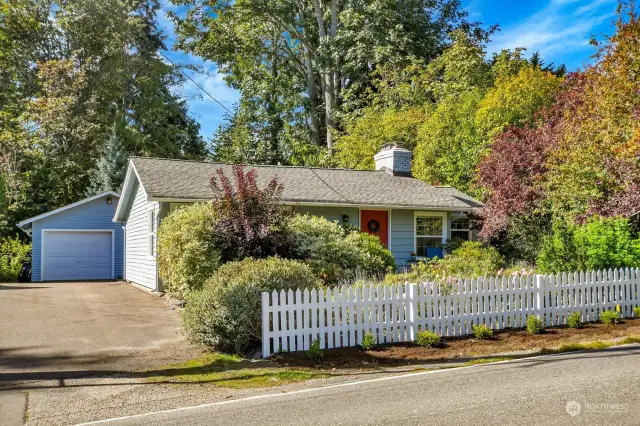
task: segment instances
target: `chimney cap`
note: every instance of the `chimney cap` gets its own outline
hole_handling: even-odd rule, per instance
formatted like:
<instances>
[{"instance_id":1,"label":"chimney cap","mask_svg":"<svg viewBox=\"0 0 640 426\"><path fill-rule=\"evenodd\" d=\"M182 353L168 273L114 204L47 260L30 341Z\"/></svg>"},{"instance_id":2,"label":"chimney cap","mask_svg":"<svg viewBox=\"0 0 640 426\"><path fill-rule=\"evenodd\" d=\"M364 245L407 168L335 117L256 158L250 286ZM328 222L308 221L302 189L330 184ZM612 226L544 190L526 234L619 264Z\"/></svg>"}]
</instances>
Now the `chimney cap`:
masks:
<instances>
[{"instance_id":1,"label":"chimney cap","mask_svg":"<svg viewBox=\"0 0 640 426\"><path fill-rule=\"evenodd\" d=\"M403 145L402 143L398 142L389 142L391 143L387 143L383 144L379 151L382 151L395 149L399 149L408 151Z\"/></svg>"}]
</instances>

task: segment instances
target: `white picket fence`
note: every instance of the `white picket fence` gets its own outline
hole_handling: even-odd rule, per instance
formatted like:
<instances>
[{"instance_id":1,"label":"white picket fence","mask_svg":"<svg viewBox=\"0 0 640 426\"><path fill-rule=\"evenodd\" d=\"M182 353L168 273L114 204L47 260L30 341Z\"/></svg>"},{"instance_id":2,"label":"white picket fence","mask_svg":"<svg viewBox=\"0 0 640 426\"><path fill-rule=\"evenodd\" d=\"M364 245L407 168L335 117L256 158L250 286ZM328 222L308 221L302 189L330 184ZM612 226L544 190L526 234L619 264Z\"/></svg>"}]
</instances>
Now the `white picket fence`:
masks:
<instances>
[{"instance_id":1,"label":"white picket fence","mask_svg":"<svg viewBox=\"0 0 640 426\"><path fill-rule=\"evenodd\" d=\"M378 344L414 341L418 331L429 330L444 336L456 336L472 334L472 325L484 324L495 330L525 327L527 316L538 315L548 327L566 324L568 315L575 311L581 312L583 322L597 321L601 312L620 308L621 317L632 317L634 307L640 306L640 268L627 268L594 272L548 275L531 275L507 276L439 282L410 283L388 286L342 287L329 289L262 293L262 353L265 358L274 353L308 350L311 343L318 338L321 349L361 345L364 333L371 332Z\"/></svg>"}]
</instances>

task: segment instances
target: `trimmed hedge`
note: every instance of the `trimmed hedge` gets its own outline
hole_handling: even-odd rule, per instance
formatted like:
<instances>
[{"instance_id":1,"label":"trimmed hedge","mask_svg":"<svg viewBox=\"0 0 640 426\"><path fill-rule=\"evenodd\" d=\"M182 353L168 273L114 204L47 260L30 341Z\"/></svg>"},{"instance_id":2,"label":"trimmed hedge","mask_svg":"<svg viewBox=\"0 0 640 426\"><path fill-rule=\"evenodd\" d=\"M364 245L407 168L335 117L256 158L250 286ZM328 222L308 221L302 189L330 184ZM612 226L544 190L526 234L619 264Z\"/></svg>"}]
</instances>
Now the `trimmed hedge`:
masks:
<instances>
[{"instance_id":1,"label":"trimmed hedge","mask_svg":"<svg viewBox=\"0 0 640 426\"><path fill-rule=\"evenodd\" d=\"M206 283L203 289L192 294L183 314L183 327L190 340L222 351L242 354L253 344L261 340L261 292L265 291L313 288L321 287L310 266L298 261L272 257L258 260L249 258L236 262L230 262L220 267Z\"/></svg>"},{"instance_id":2,"label":"trimmed hedge","mask_svg":"<svg viewBox=\"0 0 640 426\"><path fill-rule=\"evenodd\" d=\"M329 284L334 284L342 280L352 279L360 273L368 275L381 275L395 268L394 258L390 251L385 248L377 237L361 232L343 228L342 226L323 217L307 215L294 215L289 222L289 228L293 235L294 246L290 257L300 259L309 264L316 274Z\"/></svg>"},{"instance_id":3,"label":"trimmed hedge","mask_svg":"<svg viewBox=\"0 0 640 426\"><path fill-rule=\"evenodd\" d=\"M220 265L220 254L214 243L214 226L216 222L215 213L210 203L200 203L184 207L172 213L162 221L158 231L158 266L160 275L166 291L187 297L192 292L201 289L203 284Z\"/></svg>"}]
</instances>

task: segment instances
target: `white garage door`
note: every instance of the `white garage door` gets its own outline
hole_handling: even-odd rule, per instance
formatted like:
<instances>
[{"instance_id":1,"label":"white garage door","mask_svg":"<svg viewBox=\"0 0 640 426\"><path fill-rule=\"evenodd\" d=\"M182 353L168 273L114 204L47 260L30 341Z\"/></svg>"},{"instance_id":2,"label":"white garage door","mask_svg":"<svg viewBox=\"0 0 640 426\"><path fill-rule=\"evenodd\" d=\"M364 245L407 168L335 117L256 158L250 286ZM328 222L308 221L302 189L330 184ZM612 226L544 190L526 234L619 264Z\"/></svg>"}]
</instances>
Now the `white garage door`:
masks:
<instances>
[{"instance_id":1,"label":"white garage door","mask_svg":"<svg viewBox=\"0 0 640 426\"><path fill-rule=\"evenodd\" d=\"M88 232L66 231L45 231L43 241L43 280L61 280L112 279L112 236L111 232L92 231Z\"/></svg>"}]
</instances>

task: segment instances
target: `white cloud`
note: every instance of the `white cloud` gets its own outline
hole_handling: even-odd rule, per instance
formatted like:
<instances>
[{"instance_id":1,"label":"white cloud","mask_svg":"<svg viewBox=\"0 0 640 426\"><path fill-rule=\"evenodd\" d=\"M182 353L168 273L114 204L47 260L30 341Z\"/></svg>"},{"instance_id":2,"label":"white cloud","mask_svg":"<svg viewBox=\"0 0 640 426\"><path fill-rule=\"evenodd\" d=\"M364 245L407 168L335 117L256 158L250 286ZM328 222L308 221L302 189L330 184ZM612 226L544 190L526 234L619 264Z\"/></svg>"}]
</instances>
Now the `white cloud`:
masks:
<instances>
[{"instance_id":1,"label":"white cloud","mask_svg":"<svg viewBox=\"0 0 640 426\"><path fill-rule=\"evenodd\" d=\"M589 41L598 27L615 16L616 0L551 0L543 9L521 22L503 27L502 31L496 34L488 47L488 53L494 53L506 49L512 49L518 47L525 47L529 53L539 51L544 59L548 61L552 60L556 55L560 55L559 63L563 62L561 56L584 50L590 48Z\"/></svg>"}]
</instances>

